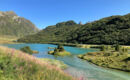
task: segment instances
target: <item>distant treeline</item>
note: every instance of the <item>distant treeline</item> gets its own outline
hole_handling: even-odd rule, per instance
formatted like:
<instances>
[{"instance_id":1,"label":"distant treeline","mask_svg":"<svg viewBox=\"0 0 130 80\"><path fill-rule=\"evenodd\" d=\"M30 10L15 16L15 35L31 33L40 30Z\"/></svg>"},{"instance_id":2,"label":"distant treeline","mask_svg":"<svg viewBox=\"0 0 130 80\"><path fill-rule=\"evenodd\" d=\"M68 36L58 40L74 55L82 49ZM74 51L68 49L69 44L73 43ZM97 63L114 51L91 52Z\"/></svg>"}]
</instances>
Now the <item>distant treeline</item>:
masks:
<instances>
[{"instance_id":1,"label":"distant treeline","mask_svg":"<svg viewBox=\"0 0 130 80\"><path fill-rule=\"evenodd\" d=\"M128 15L120 16L113 16L101 19L100 20L89 23L83 24L85 25L75 23L74 21L70 21L59 23L53 26L49 26L45 29L44 29L38 33L34 35L30 35L19 39L18 41L21 42L37 43L52 42L76 43L85 44L115 44L130 45L130 14L126 14Z\"/></svg>"}]
</instances>

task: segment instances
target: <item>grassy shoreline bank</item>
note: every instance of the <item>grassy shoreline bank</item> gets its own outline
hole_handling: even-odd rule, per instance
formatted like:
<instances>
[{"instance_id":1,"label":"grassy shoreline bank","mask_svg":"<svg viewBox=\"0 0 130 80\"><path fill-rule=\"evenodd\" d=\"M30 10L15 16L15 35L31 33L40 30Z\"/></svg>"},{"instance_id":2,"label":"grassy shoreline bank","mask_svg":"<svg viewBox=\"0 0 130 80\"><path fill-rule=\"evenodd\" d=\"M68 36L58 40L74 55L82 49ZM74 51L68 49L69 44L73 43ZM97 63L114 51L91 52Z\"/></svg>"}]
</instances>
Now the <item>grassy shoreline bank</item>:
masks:
<instances>
[{"instance_id":1,"label":"grassy shoreline bank","mask_svg":"<svg viewBox=\"0 0 130 80\"><path fill-rule=\"evenodd\" d=\"M51 43L52 42L48 43L40 43L43 44L52 44L56 45L60 44L64 46L69 46L83 48L95 48L96 49L101 47L103 45L98 45L84 44L79 44L65 43L59 43L55 42ZM126 45L122 45L123 48L128 48L128 53L130 53L130 46ZM109 67L106 68L117 69L113 67L111 67L107 66ZM90 62L97 65L99 64L94 63L96 62ZM121 70L123 69L119 69L117 70ZM110 44L109 46L111 46ZM104 67L103 65L102 67ZM123 71L125 71L124 69ZM90 58L90 57L89 56L89 58ZM85 60L86 60L86 59L85 58ZM89 60L88 59L88 61L89 61ZM98 60L97 59L97 61L98 61ZM99 66L100 66L101 65L99 65Z\"/></svg>"},{"instance_id":2,"label":"grassy shoreline bank","mask_svg":"<svg viewBox=\"0 0 130 80\"><path fill-rule=\"evenodd\" d=\"M118 51L111 51L112 50L114 49L112 47L111 49L110 47L110 52L108 49L108 54L107 54L107 50L105 53L104 51L104 55L113 55L114 53L114 56L107 56L106 57L98 55L91 56L89 55L86 56L85 54L81 56L82 55L78 56L78 57L82 59L86 60L91 63L96 65L99 66L107 68L114 69L127 72L130 72L130 46L126 45L120 45L122 47L123 51L126 49L129 51L125 52L120 52L120 50ZM90 48L101 49L102 47L103 46L108 47L113 46L115 45L98 45L84 44L78 44L64 43L49 43L52 44L58 45L59 44L66 46L69 46L83 48ZM98 52L99 54L103 52ZM122 55L120 57L120 54L124 54ZM122 53L127 53L125 54ZM113 63L110 62L112 61Z\"/></svg>"},{"instance_id":3,"label":"grassy shoreline bank","mask_svg":"<svg viewBox=\"0 0 130 80\"><path fill-rule=\"evenodd\" d=\"M53 62L47 62L50 60L39 59L33 56L26 53L22 52L21 51L9 48L0 46L0 80L8 80L6 79L11 80L74 80L74 78L73 78L69 75L65 73L61 70L59 65L58 65L59 67L54 66L58 63L54 63L56 64L52 66ZM61 62L57 62L59 63Z\"/></svg>"},{"instance_id":4,"label":"grassy shoreline bank","mask_svg":"<svg viewBox=\"0 0 130 80\"><path fill-rule=\"evenodd\" d=\"M43 44L50 44L59 45L60 44L64 46L69 46L73 47L86 48L91 48L100 49L102 46L102 44L80 44L66 43L62 43L56 42L48 43L50 42L46 43L40 43ZM130 45L120 45L124 48L128 48L129 51L130 49ZM111 45L103 45L106 46L113 46Z\"/></svg>"},{"instance_id":5,"label":"grassy shoreline bank","mask_svg":"<svg viewBox=\"0 0 130 80\"><path fill-rule=\"evenodd\" d=\"M113 69L122 71L126 72L130 72L130 68L129 70L118 68L119 65L116 65L116 68L115 66L111 66L110 64L110 66L106 64L105 65L105 61L101 61L100 63L101 58L99 58L97 59L97 57L87 56L89 58L84 58L78 57L81 59L86 60L90 63L94 64L98 66L110 69ZM97 62L95 61L97 60L98 61ZM96 58L96 60L95 59L93 58ZM107 59L107 58L106 57L106 59ZM117 62L117 64L118 64L118 63ZM106 67L106 65L107 65L107 66ZM124 64L124 66L125 66L125 65Z\"/></svg>"},{"instance_id":6,"label":"grassy shoreline bank","mask_svg":"<svg viewBox=\"0 0 130 80\"><path fill-rule=\"evenodd\" d=\"M18 38L17 37L9 36L1 36L0 34L0 44L10 44L19 43L14 41L17 41Z\"/></svg>"},{"instance_id":7,"label":"grassy shoreline bank","mask_svg":"<svg viewBox=\"0 0 130 80\"><path fill-rule=\"evenodd\" d=\"M81 55L78 55L79 58L85 60L86 60L91 63L95 64L95 65L103 67L108 68L119 70L127 72L130 72L130 55L128 49L129 49L127 46L127 48L123 46L118 46L114 47L106 46L108 47L104 46L103 45L103 49L100 50L102 51L96 52L92 52Z\"/></svg>"}]
</instances>

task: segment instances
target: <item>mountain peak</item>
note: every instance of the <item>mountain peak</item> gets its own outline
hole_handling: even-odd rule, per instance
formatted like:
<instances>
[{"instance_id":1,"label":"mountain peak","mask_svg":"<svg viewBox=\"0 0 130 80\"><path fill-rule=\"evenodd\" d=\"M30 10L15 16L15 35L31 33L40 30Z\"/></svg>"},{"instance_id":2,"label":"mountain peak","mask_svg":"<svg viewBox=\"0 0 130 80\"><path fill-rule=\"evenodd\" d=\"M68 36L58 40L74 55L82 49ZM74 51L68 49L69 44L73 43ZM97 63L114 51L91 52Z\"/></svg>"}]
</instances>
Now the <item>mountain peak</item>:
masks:
<instances>
[{"instance_id":1,"label":"mountain peak","mask_svg":"<svg viewBox=\"0 0 130 80\"><path fill-rule=\"evenodd\" d=\"M10 16L17 16L17 14L13 11L6 11L5 13Z\"/></svg>"},{"instance_id":2,"label":"mountain peak","mask_svg":"<svg viewBox=\"0 0 130 80\"><path fill-rule=\"evenodd\" d=\"M13 11L4 11L6 12L0 11L0 16L8 15L9 16L17 16L17 14Z\"/></svg>"},{"instance_id":3,"label":"mountain peak","mask_svg":"<svg viewBox=\"0 0 130 80\"><path fill-rule=\"evenodd\" d=\"M6 12L0 11L0 35L6 35L20 37L36 33L37 31L38 33L38 30L34 24L30 21L29 20L22 17L17 16L17 14L15 12L11 11L4 11Z\"/></svg>"}]
</instances>

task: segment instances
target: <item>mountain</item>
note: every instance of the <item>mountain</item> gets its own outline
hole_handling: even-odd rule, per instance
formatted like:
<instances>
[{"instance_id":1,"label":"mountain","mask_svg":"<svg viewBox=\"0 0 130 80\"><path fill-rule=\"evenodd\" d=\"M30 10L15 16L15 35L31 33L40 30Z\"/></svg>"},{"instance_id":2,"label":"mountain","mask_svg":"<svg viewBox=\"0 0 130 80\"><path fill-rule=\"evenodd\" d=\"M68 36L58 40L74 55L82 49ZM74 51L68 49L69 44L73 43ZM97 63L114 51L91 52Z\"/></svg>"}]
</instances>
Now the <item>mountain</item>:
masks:
<instances>
[{"instance_id":1,"label":"mountain","mask_svg":"<svg viewBox=\"0 0 130 80\"><path fill-rule=\"evenodd\" d=\"M70 33L73 35L69 36L69 39L67 39L67 42L73 42L87 44L115 44L130 45L130 14L126 14L128 15L120 16L113 16L105 18L99 20L94 22L88 23L82 26L76 31L74 33Z\"/></svg>"},{"instance_id":2,"label":"mountain","mask_svg":"<svg viewBox=\"0 0 130 80\"><path fill-rule=\"evenodd\" d=\"M0 36L7 35L8 36L23 37L23 36L33 34L39 31L32 22L22 17L19 17L16 13L12 11L8 11L4 12L0 11Z\"/></svg>"},{"instance_id":3,"label":"mountain","mask_svg":"<svg viewBox=\"0 0 130 80\"><path fill-rule=\"evenodd\" d=\"M68 36L70 36L69 32L70 33L74 31L76 31L76 29L78 29L81 25L78 24L71 20L72 21L63 22L55 24L57 25L49 26L38 33L36 34L27 36L19 39L18 41L23 42L38 42L36 43L45 42L57 42L61 41L62 42L66 41Z\"/></svg>"},{"instance_id":4,"label":"mountain","mask_svg":"<svg viewBox=\"0 0 130 80\"><path fill-rule=\"evenodd\" d=\"M38 42L36 43L43 42L61 42L74 43L91 44L117 44L130 45L130 14L126 14L128 15L120 16L121 15L107 17L93 22L84 24L85 25L77 24L73 21L71 21L55 24L57 25L46 27L48 28L44 29L40 32L34 35L24 37L18 40L18 41L23 42Z\"/></svg>"}]
</instances>

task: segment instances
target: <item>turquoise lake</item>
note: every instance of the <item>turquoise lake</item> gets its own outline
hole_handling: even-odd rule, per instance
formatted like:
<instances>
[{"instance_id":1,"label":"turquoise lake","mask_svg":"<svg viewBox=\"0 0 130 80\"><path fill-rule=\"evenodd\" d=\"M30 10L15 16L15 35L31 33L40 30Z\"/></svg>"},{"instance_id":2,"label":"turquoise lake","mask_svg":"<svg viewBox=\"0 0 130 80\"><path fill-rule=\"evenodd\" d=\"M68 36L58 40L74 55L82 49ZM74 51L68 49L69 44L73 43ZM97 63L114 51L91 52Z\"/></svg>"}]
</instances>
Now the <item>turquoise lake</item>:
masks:
<instances>
[{"instance_id":1,"label":"turquoise lake","mask_svg":"<svg viewBox=\"0 0 130 80\"><path fill-rule=\"evenodd\" d=\"M72 47L64 46L65 50L68 50L66 51L71 52L72 56L59 57L55 57L51 55L47 54L47 53L50 49L47 48L50 47L56 47L56 45L46 44L4 44L4 46L7 46L11 48L20 49L22 47L26 46L30 46L31 48L31 49L39 51L39 52L40 53L36 54L33 55L39 58L47 58L56 59L62 61L69 66L65 71L66 72L76 77L82 77L86 78L83 80L130 80L130 73L120 71L109 69L103 68L90 63L84 60L82 60L78 58L77 59L77 55L82 54L84 54L88 52L95 52L98 50L92 49L87 49Z\"/></svg>"}]
</instances>

